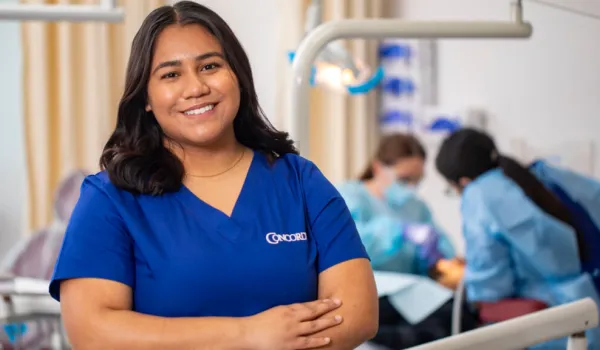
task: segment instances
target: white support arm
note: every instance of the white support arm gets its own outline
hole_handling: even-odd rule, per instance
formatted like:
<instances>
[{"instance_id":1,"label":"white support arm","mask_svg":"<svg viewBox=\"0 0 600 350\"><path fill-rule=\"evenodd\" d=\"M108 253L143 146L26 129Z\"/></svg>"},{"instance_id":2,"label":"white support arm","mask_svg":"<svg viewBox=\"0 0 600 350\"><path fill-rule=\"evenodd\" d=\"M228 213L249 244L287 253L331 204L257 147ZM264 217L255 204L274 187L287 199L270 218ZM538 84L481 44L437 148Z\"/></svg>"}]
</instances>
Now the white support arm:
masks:
<instances>
[{"instance_id":1,"label":"white support arm","mask_svg":"<svg viewBox=\"0 0 600 350\"><path fill-rule=\"evenodd\" d=\"M416 22L394 19L339 20L327 22L319 26L305 36L295 54L293 65L293 76L291 105L286 126L293 140L297 143L300 153L306 157L309 150L309 94L311 67L318 54L328 43L338 39L355 38L379 39L386 38L529 38L532 33L532 26L528 23L522 21L520 7L518 5L516 13L517 17L515 21L493 22Z\"/></svg>"},{"instance_id":2,"label":"white support arm","mask_svg":"<svg viewBox=\"0 0 600 350\"><path fill-rule=\"evenodd\" d=\"M100 5L62 5L26 4L0 4L0 20L29 21L33 20L46 21L64 21L77 22L88 21L113 22L121 22L124 18L124 12L122 8L116 7L116 1L112 0L102 0Z\"/></svg>"},{"instance_id":3,"label":"white support arm","mask_svg":"<svg viewBox=\"0 0 600 350\"><path fill-rule=\"evenodd\" d=\"M570 337L570 346L574 346L576 342L580 342L584 331L598 326L599 318L597 305L590 297L575 302L551 308L507 321L484 327L423 345L411 348L406 350L496 350L523 349L555 339Z\"/></svg>"}]
</instances>

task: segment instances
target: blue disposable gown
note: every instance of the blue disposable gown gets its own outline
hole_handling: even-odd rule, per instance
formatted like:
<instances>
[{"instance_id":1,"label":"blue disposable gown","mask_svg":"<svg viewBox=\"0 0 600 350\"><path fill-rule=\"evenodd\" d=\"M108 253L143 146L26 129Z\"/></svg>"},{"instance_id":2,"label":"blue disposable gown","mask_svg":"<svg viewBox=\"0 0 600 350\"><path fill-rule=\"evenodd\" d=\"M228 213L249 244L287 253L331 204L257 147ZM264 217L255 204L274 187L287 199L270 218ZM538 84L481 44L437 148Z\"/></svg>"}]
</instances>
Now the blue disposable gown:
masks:
<instances>
[{"instance_id":1,"label":"blue disposable gown","mask_svg":"<svg viewBox=\"0 0 600 350\"><path fill-rule=\"evenodd\" d=\"M361 181L348 181L337 188L349 208L371 261L375 274L380 296L387 295L391 303L404 318L412 324L417 324L453 297L453 292L426 277L418 277L427 275L427 262L420 258L415 244L403 239L403 231L408 224L424 224L435 225L430 211L424 202L414 195L399 194L384 200L373 197ZM454 249L448 238L439 229L438 249L442 256L449 258L454 256Z\"/></svg>"},{"instance_id":2,"label":"blue disposable gown","mask_svg":"<svg viewBox=\"0 0 600 350\"><path fill-rule=\"evenodd\" d=\"M393 198L389 201L376 198L370 194L362 181L350 181L337 187L349 208L363 242L372 261L372 265L375 270L423 275L427 275L427 264L418 257L416 245L402 239L402 232L406 225L413 224L426 224L435 225L430 211L425 203L415 195L408 197L404 196L400 201ZM449 258L453 257L455 253L452 245L446 235L437 228L440 233L439 249L444 257Z\"/></svg>"},{"instance_id":3,"label":"blue disposable gown","mask_svg":"<svg viewBox=\"0 0 600 350\"><path fill-rule=\"evenodd\" d=\"M530 166L530 171L549 189L558 197L568 210L572 221L582 235L585 243L584 261L582 261L583 270L589 272L593 278L596 289L600 292L600 183L597 181L566 169L553 166L543 161L538 161Z\"/></svg>"},{"instance_id":4,"label":"blue disposable gown","mask_svg":"<svg viewBox=\"0 0 600 350\"><path fill-rule=\"evenodd\" d=\"M587 212L597 227L600 227L600 181L582 175L564 168L551 165L544 161L538 161L530 166L530 171L542 182L548 187L552 187L557 185L561 187L571 199L583 207Z\"/></svg>"},{"instance_id":5,"label":"blue disposable gown","mask_svg":"<svg viewBox=\"0 0 600 350\"><path fill-rule=\"evenodd\" d=\"M575 234L571 227L548 215L533 203L514 182L505 176L501 170L497 169L485 173L465 187L461 204L461 210L466 250L466 260L465 283L468 299L475 302L480 301L493 302L512 297L540 300L552 307L588 297L593 298L600 306L599 298L589 274L582 272ZM592 349L599 345L600 336L598 327L588 332L588 340ZM550 344L543 344L546 349ZM564 344L551 344L558 346Z\"/></svg>"}]
</instances>

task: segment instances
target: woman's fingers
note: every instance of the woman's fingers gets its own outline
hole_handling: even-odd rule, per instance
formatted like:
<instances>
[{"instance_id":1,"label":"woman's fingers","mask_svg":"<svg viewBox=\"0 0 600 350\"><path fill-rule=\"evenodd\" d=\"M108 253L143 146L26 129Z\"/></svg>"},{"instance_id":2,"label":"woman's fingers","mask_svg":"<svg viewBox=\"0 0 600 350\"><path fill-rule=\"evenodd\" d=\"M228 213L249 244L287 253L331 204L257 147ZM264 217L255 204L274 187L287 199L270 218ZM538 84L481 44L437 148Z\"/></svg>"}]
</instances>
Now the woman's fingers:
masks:
<instances>
[{"instance_id":1,"label":"woman's fingers","mask_svg":"<svg viewBox=\"0 0 600 350\"><path fill-rule=\"evenodd\" d=\"M319 348L323 347L327 345L331 342L330 338L326 337L301 337L297 338L296 343L294 349L310 349Z\"/></svg>"},{"instance_id":2,"label":"woman's fingers","mask_svg":"<svg viewBox=\"0 0 600 350\"><path fill-rule=\"evenodd\" d=\"M342 301L331 299L324 299L311 302L296 304L289 306L297 314L300 321L305 321L314 320L326 314L327 313L340 307Z\"/></svg>"},{"instance_id":3,"label":"woman's fingers","mask_svg":"<svg viewBox=\"0 0 600 350\"><path fill-rule=\"evenodd\" d=\"M337 315L338 316L334 316L328 317L330 316L320 318L315 320L303 322L301 326L300 332L301 331L300 335L308 335L316 333L335 326L340 324L343 320L341 316Z\"/></svg>"}]
</instances>

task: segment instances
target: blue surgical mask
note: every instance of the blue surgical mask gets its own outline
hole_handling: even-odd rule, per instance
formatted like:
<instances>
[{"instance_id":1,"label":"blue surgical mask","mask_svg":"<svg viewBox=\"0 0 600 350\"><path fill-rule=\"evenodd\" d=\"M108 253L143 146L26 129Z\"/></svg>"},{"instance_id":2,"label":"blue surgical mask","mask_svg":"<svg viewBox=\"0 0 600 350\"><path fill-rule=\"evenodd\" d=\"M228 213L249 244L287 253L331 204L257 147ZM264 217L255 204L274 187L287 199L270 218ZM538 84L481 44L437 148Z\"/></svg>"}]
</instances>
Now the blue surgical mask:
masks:
<instances>
[{"instance_id":1,"label":"blue surgical mask","mask_svg":"<svg viewBox=\"0 0 600 350\"><path fill-rule=\"evenodd\" d=\"M415 197L416 186L402 183L399 181L395 181L385 189L384 193L384 197L386 201L390 206L395 207L399 207L403 205L408 201Z\"/></svg>"}]
</instances>

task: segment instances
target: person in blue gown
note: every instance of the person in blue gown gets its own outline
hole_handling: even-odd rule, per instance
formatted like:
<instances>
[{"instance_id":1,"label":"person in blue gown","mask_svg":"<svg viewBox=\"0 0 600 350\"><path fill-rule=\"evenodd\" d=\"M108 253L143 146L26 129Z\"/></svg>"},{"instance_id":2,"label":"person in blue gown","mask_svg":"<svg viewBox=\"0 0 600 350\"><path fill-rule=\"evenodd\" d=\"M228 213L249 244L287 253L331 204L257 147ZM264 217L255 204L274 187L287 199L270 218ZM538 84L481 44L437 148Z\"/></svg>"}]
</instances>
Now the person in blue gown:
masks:
<instances>
[{"instance_id":1,"label":"person in blue gown","mask_svg":"<svg viewBox=\"0 0 600 350\"><path fill-rule=\"evenodd\" d=\"M583 234L577 229L565 205L527 169L511 158L501 155L491 137L475 129L463 129L452 134L443 141L436 159L437 170L461 196L461 210L466 251L466 267L464 280L468 301L473 302L496 302L509 298L518 298L538 300L551 307L590 297L598 304L599 298L590 275L582 270L582 263L586 258L587 253ZM596 349L600 340L599 328L595 328L587 332L590 349ZM540 347L566 346L565 338Z\"/></svg>"},{"instance_id":2,"label":"person in blue gown","mask_svg":"<svg viewBox=\"0 0 600 350\"><path fill-rule=\"evenodd\" d=\"M384 136L380 142L374 158L359 179L346 182L337 186L349 208L371 260L380 294L380 329L373 342L394 349L407 348L443 338L451 334L451 319L453 300L453 289L462 278L463 262L455 256L454 248L447 236L436 223L427 205L416 193L417 187L423 178L426 153L422 144L413 135L397 133ZM465 330L474 328L477 324L477 315L471 312L465 305L462 322ZM391 290L386 284L395 285Z\"/></svg>"},{"instance_id":3,"label":"person in blue gown","mask_svg":"<svg viewBox=\"0 0 600 350\"><path fill-rule=\"evenodd\" d=\"M529 170L543 183L550 188L554 188L558 187L567 196L566 201L574 202L586 211L595 226L600 227L600 181L598 180L559 166L550 163L544 160L539 160L534 162L529 166Z\"/></svg>"},{"instance_id":4,"label":"person in blue gown","mask_svg":"<svg viewBox=\"0 0 600 350\"><path fill-rule=\"evenodd\" d=\"M529 166L529 170L550 190L555 194L568 210L574 225L583 235L588 253L587 258L582 264L584 271L590 272L597 290L600 291L600 182L591 178L562 167L555 165L543 160L537 160Z\"/></svg>"},{"instance_id":5,"label":"person in blue gown","mask_svg":"<svg viewBox=\"0 0 600 350\"><path fill-rule=\"evenodd\" d=\"M353 349L375 335L378 324L377 292L368 256L343 198L312 162L299 156L289 136L270 125L258 103L249 60L237 38L220 16L196 2L184 1L158 8L146 17L133 40L123 96L118 109L117 125L105 146L100 161L102 172L86 177L69 223L50 286L51 296L60 301L65 327L74 348L115 349L314 349Z\"/></svg>"},{"instance_id":6,"label":"person in blue gown","mask_svg":"<svg viewBox=\"0 0 600 350\"><path fill-rule=\"evenodd\" d=\"M349 181L338 185L338 189L345 200L356 223L363 242L369 254L374 269L380 271L415 274L420 276L439 275L436 270L436 264L443 259L451 259L455 257L455 250L448 237L436 223L428 206L416 193L417 187L423 178L426 153L421 143L413 135L397 133L384 136L380 142L374 158L359 179ZM455 282L449 281L448 285L453 286Z\"/></svg>"}]
</instances>

